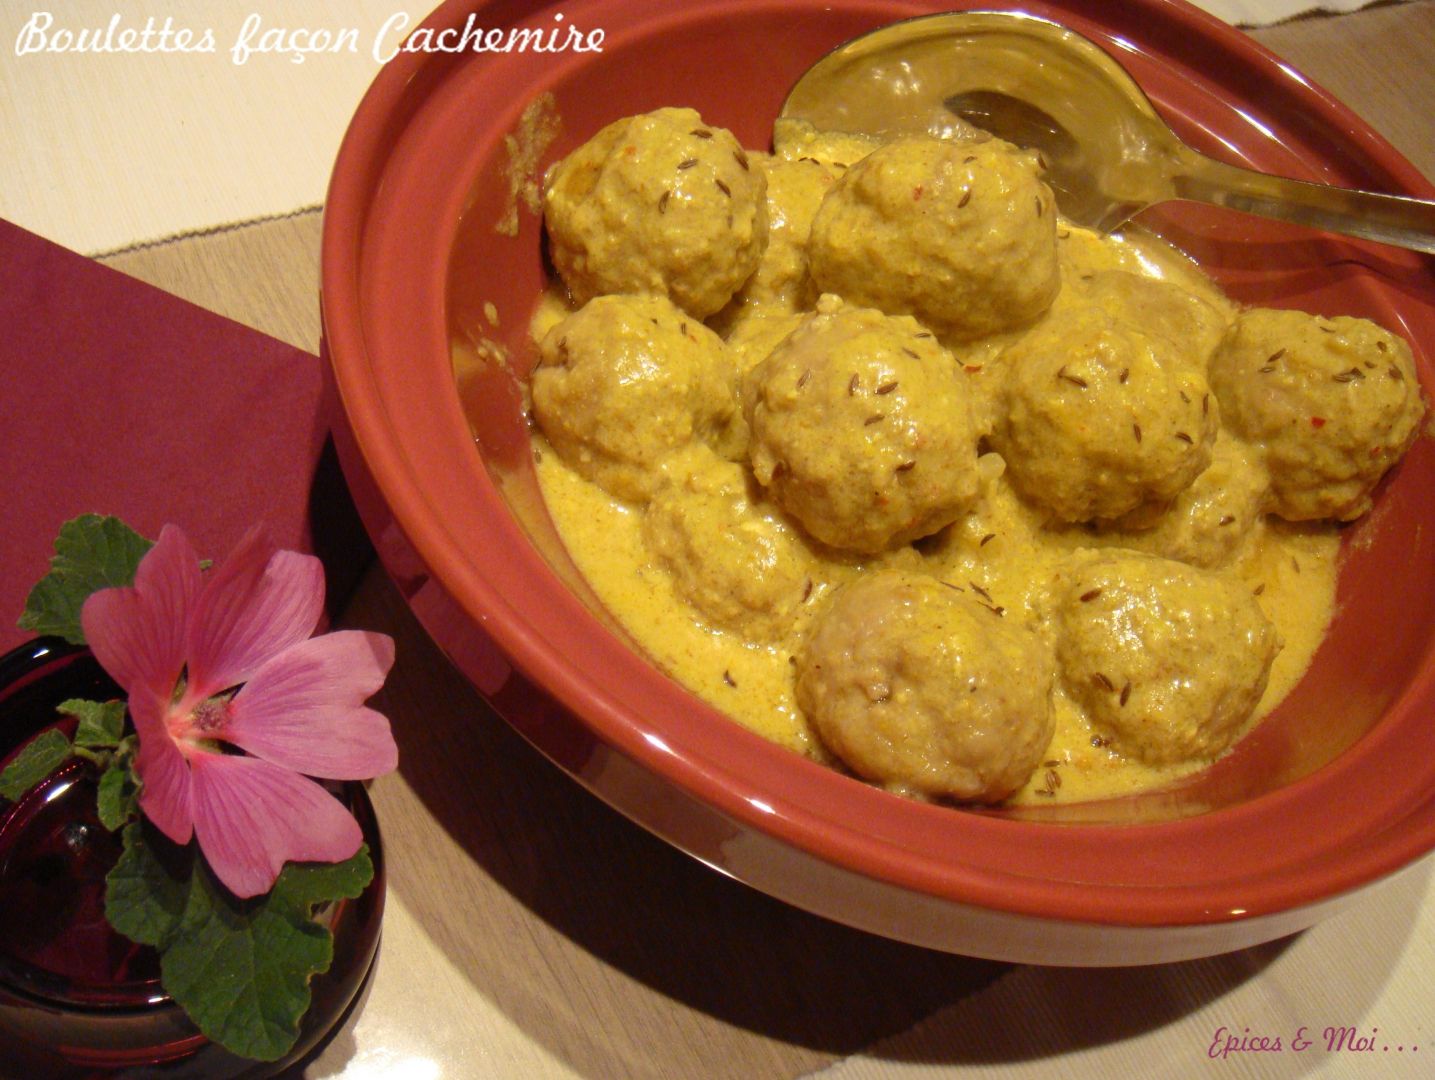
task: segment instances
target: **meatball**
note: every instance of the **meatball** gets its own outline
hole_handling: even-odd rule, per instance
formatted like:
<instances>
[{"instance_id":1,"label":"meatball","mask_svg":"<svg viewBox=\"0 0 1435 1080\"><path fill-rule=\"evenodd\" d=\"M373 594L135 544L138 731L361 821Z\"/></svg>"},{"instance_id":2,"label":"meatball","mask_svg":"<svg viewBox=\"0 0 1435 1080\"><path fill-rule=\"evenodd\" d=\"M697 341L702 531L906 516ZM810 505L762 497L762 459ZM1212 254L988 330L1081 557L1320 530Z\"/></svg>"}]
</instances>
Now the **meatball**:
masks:
<instances>
[{"instance_id":1,"label":"meatball","mask_svg":"<svg viewBox=\"0 0 1435 1080\"><path fill-rule=\"evenodd\" d=\"M1059 606L1057 654L1065 687L1085 711L1092 725L1120 753L1156 765L1212 760L1231 744L1260 701L1274 659L1281 646L1280 637L1242 581L1165 559L1117 551L1077 560Z\"/></svg>"},{"instance_id":2,"label":"meatball","mask_svg":"<svg viewBox=\"0 0 1435 1080\"><path fill-rule=\"evenodd\" d=\"M1287 520L1354 519L1370 510L1373 487L1415 440L1425 411L1408 343L1367 320L1349 317L1323 318L1295 311L1252 309L1238 317L1210 361L1210 380L1231 430L1262 448L1271 480L1271 510Z\"/></svg>"},{"instance_id":3,"label":"meatball","mask_svg":"<svg viewBox=\"0 0 1435 1080\"><path fill-rule=\"evenodd\" d=\"M695 110L683 108L667 108L613 122L551 169L545 184L544 211L553 261L576 304L600 294L626 292L665 295L690 314L703 319L722 308L757 266L767 239L766 181L728 130L706 125Z\"/></svg>"},{"instance_id":4,"label":"meatball","mask_svg":"<svg viewBox=\"0 0 1435 1080\"><path fill-rule=\"evenodd\" d=\"M718 317L723 324L718 329L732 325L740 314L755 307L766 312L793 313L810 308L814 299L808 268L807 248L812 221L823 199L835 180L831 170L810 157L794 161L754 154L753 167L761 171L767 180L768 242L757 268Z\"/></svg>"},{"instance_id":5,"label":"meatball","mask_svg":"<svg viewBox=\"0 0 1435 1080\"><path fill-rule=\"evenodd\" d=\"M924 575L899 570L867 574L843 586L816 619L797 665L797 701L825 745L856 773L872 781L929 796L995 803L1021 787L1041 760L1053 734L1051 656L1035 634L982 605L972 594L960 592Z\"/></svg>"},{"instance_id":6,"label":"meatball","mask_svg":"<svg viewBox=\"0 0 1435 1080\"><path fill-rule=\"evenodd\" d=\"M1072 309L1053 314L1002 354L1006 369L1005 414L991 435L994 448L1006 459L1012 483L1024 497L1066 523L1116 518L1148 503L1163 503L1175 497L1209 465L1218 415L1199 367L1182 358L1168 341L1095 309Z\"/></svg>"},{"instance_id":7,"label":"meatball","mask_svg":"<svg viewBox=\"0 0 1435 1080\"><path fill-rule=\"evenodd\" d=\"M817 310L744 376L744 408L753 434L749 453L755 474L777 503L822 542L838 549L870 554L933 533L949 523L976 498L976 438L969 407L950 355L931 334L909 317L893 317L824 297Z\"/></svg>"},{"instance_id":8,"label":"meatball","mask_svg":"<svg viewBox=\"0 0 1435 1080\"><path fill-rule=\"evenodd\" d=\"M761 309L753 309L736 323L726 339L740 374L744 374L768 356L774 348L803 323L805 316L797 313L785 314L764 313Z\"/></svg>"},{"instance_id":9,"label":"meatball","mask_svg":"<svg viewBox=\"0 0 1435 1080\"><path fill-rule=\"evenodd\" d=\"M746 431L736 398L736 371L726 346L714 333L660 296L600 296L554 326L544 337L531 383L534 417L556 451L581 474L620 498L641 501L650 496L661 476L660 463L669 454L700 438L728 457L741 458L746 444Z\"/></svg>"},{"instance_id":10,"label":"meatball","mask_svg":"<svg viewBox=\"0 0 1435 1080\"><path fill-rule=\"evenodd\" d=\"M698 448L673 469L673 480L661 486L646 509L642 525L645 544L673 579L676 590L714 625L763 640L775 641L788 631L800 606L816 600L815 564L796 531L765 501L742 467Z\"/></svg>"},{"instance_id":11,"label":"meatball","mask_svg":"<svg viewBox=\"0 0 1435 1080\"><path fill-rule=\"evenodd\" d=\"M1059 290L1054 197L1039 177L1035 157L997 139L960 143L926 137L898 139L875 150L844 174L821 205L812 226L809 256L812 276L819 289L892 313L908 314L955 338L972 338L1028 324L1048 308Z\"/></svg>"},{"instance_id":12,"label":"meatball","mask_svg":"<svg viewBox=\"0 0 1435 1080\"><path fill-rule=\"evenodd\" d=\"M807 160L818 163L839 172L844 171L881 145L883 141L875 136L819 129L808 121L784 117L775 120L773 131L773 144L776 157L790 161Z\"/></svg>"},{"instance_id":13,"label":"meatball","mask_svg":"<svg viewBox=\"0 0 1435 1080\"><path fill-rule=\"evenodd\" d=\"M1164 337L1183 354L1204 368L1208 359L1220 341L1230 320L1227 314L1207 300L1171 282L1123 270L1103 270L1077 280L1073 300L1099 307L1115 318L1137 323L1150 334Z\"/></svg>"},{"instance_id":14,"label":"meatball","mask_svg":"<svg viewBox=\"0 0 1435 1080\"><path fill-rule=\"evenodd\" d=\"M1204 568L1214 568L1231 562L1259 521L1268 489L1268 479L1249 446L1226 435L1217 435L1211 465L1169 505L1151 519L1143 519L1143 511L1136 511L1118 524L1126 529L1141 530L1123 534L1125 545Z\"/></svg>"}]
</instances>

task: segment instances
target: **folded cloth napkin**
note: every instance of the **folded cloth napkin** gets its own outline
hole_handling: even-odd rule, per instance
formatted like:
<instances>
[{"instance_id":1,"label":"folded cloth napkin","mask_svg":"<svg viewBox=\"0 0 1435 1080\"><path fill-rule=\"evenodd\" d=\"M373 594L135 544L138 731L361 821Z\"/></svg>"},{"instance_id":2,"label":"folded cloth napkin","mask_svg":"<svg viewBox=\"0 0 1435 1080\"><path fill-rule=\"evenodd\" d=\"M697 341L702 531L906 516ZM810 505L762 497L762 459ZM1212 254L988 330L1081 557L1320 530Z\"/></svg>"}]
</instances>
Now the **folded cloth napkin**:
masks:
<instances>
[{"instance_id":1,"label":"folded cloth napkin","mask_svg":"<svg viewBox=\"0 0 1435 1080\"><path fill-rule=\"evenodd\" d=\"M60 524L85 512L113 514L152 538L166 521L182 526L202 556L219 559L257 522L283 547L318 551L327 563L330 609L343 600L371 555L326 441L333 405L317 358L0 221L0 370L7 374L0 428L0 650L7 650L30 636L15 626L29 589L46 571Z\"/></svg>"}]
</instances>

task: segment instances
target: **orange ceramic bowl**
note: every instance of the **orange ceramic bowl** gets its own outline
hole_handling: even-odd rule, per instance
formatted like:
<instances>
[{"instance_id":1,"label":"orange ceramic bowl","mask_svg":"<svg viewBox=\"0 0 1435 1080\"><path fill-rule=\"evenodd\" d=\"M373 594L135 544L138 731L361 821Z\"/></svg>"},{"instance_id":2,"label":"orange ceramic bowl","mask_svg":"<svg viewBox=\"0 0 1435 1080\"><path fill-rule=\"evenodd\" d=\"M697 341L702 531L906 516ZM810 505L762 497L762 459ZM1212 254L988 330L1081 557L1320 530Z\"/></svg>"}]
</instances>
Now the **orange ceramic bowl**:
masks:
<instances>
[{"instance_id":1,"label":"orange ceramic bowl","mask_svg":"<svg viewBox=\"0 0 1435 1080\"><path fill-rule=\"evenodd\" d=\"M665 105L687 104L758 149L792 81L827 49L874 26L944 6L908 0L567 0L563 4L496 3L476 7L476 26L603 29L602 52L405 53L387 65L358 110L337 162L325 216L323 259L324 340L349 426L338 434L350 482L388 568L431 634L511 723L581 783L638 822L710 865L803 908L884 935L946 950L1015 961L1098 965L1176 960L1244 947L1303 928L1435 847L1435 665L1434 447L1423 438L1383 489L1375 515L1348 531L1336 620L1307 677L1258 731L1198 780L1168 793L1031 812L968 812L903 800L797 757L739 727L653 668L606 619L563 550L536 486L521 386L534 356L525 325L545 280L539 219L523 208L516 237L494 230L510 200L505 139L535 96L552 91L564 128L542 161L545 166L613 119ZM1071 26L1110 48L1187 140L1214 155L1302 178L1431 197L1431 185L1356 117L1233 29L1171 0L1055 0L1023 8ZM1180 204L1149 215L1149 224L1199 259L1239 300L1372 317L1411 338L1426 387L1435 350L1435 274L1421 257ZM508 360L454 371L450 343L467 335L504 347ZM474 5L454 0L430 17L432 29L463 28Z\"/></svg>"}]
</instances>

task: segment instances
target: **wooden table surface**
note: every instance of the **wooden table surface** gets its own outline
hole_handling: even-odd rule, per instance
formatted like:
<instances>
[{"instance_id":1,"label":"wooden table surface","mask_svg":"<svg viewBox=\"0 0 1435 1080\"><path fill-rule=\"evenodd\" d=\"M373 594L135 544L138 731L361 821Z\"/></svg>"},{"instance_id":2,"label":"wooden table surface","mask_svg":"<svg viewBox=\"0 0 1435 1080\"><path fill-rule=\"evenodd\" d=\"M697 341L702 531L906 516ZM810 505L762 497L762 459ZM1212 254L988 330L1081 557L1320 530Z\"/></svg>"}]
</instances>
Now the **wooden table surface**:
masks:
<instances>
[{"instance_id":1,"label":"wooden table surface","mask_svg":"<svg viewBox=\"0 0 1435 1080\"><path fill-rule=\"evenodd\" d=\"M1337 921L1290 941L1199 963L1100 973L1027 969L923 951L849 930L797 911L710 871L630 824L567 779L500 721L430 642L380 570L369 573L343 621L394 635L399 659L377 705L391 717L401 750L401 768L372 787L389 855L389 905L379 963L364 1002L302 1076L489 1077L575 1075L591 1077L795 1077L861 1055L833 1070L840 1075L1105 1075L1118 1064L1141 1075L1390 1075L1391 1060L1361 1062L1336 1054L1210 1060L1205 1052L1224 1001L1234 1027L1327 1021L1417 1029L1432 995L1421 930L1435 928L1423 865ZM1353 107L1429 176L1435 176L1435 0L1419 0L1348 15L1297 20L1252 35ZM109 256L108 264L292 343L318 351L318 211ZM1045 1017L1041 1031L1017 1021Z\"/></svg>"}]
</instances>

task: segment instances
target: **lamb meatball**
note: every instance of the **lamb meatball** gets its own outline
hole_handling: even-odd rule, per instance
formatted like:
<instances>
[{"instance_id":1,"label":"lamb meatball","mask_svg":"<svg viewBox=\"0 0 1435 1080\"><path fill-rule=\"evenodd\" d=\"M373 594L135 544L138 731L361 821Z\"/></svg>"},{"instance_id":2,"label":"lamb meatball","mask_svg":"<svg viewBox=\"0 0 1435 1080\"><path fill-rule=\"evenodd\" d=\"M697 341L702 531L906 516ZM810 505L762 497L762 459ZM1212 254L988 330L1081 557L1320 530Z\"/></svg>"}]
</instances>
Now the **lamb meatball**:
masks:
<instances>
[{"instance_id":1,"label":"lamb meatball","mask_svg":"<svg viewBox=\"0 0 1435 1080\"><path fill-rule=\"evenodd\" d=\"M705 318L723 307L757 266L767 239L766 182L729 131L705 124L695 110L684 108L666 108L613 122L555 166L546 179L543 208L553 261L576 304L600 294L626 292L665 295L694 317Z\"/></svg>"},{"instance_id":2,"label":"lamb meatball","mask_svg":"<svg viewBox=\"0 0 1435 1080\"><path fill-rule=\"evenodd\" d=\"M698 438L728 457L742 457L747 433L738 408L734 362L720 338L661 296L600 296L554 326L540 344L540 358L531 380L534 417L557 452L578 472L620 498L641 501L649 497L661 477L660 462Z\"/></svg>"},{"instance_id":3,"label":"lamb meatball","mask_svg":"<svg viewBox=\"0 0 1435 1080\"><path fill-rule=\"evenodd\" d=\"M1225 565L1233 559L1260 519L1269 483L1250 446L1227 435L1218 435L1214 445L1211 465L1169 505L1150 517L1142 509L1117 524L1123 529L1123 544L1207 569Z\"/></svg>"},{"instance_id":4,"label":"lamb meatball","mask_svg":"<svg viewBox=\"0 0 1435 1080\"><path fill-rule=\"evenodd\" d=\"M1023 785L1044 754L1053 733L1051 656L1034 633L982 606L970 593L961 593L925 575L901 571L868 573L843 586L819 615L797 662L797 701L825 745L857 774L879 783L929 796L981 802L998 802Z\"/></svg>"},{"instance_id":5,"label":"lamb meatball","mask_svg":"<svg viewBox=\"0 0 1435 1080\"><path fill-rule=\"evenodd\" d=\"M1079 560L1071 573L1059 610L1057 655L1066 688L1085 711L1094 729L1111 740L1112 749L1153 765L1212 760L1232 743L1262 697L1273 661L1282 643L1244 582L1171 560L1118 551Z\"/></svg>"},{"instance_id":6,"label":"lamb meatball","mask_svg":"<svg viewBox=\"0 0 1435 1080\"><path fill-rule=\"evenodd\" d=\"M1182 353L1203 368L1222 337L1229 321L1229 315L1205 299L1172 282L1122 270L1103 270L1079 279L1073 289L1073 301L1096 305L1115 318L1137 323L1149 333L1164 337Z\"/></svg>"},{"instance_id":7,"label":"lamb meatball","mask_svg":"<svg viewBox=\"0 0 1435 1080\"><path fill-rule=\"evenodd\" d=\"M750 455L755 475L781 507L794 516L815 538L838 549L870 554L938 531L972 503L977 493L976 438L969 407L950 355L931 334L909 317L893 317L824 297L815 312L744 376L744 407L752 432Z\"/></svg>"},{"instance_id":8,"label":"lamb meatball","mask_svg":"<svg viewBox=\"0 0 1435 1080\"><path fill-rule=\"evenodd\" d=\"M850 168L834 186L813 220L809 253L811 274L818 288L891 313L909 314L954 338L972 338L1028 324L1049 307L1060 288L1053 195L1040 179L1035 157L997 139L968 143L913 136L887 143Z\"/></svg>"},{"instance_id":9,"label":"lamb meatball","mask_svg":"<svg viewBox=\"0 0 1435 1080\"><path fill-rule=\"evenodd\" d=\"M721 459L702 448L694 448L673 471L672 481L661 486L645 511L642 528L646 545L673 579L676 590L716 626L764 640L776 640L788 631L800 606L815 600L814 562L797 533L762 497L741 466Z\"/></svg>"},{"instance_id":10,"label":"lamb meatball","mask_svg":"<svg viewBox=\"0 0 1435 1080\"><path fill-rule=\"evenodd\" d=\"M1348 317L1323 318L1296 311L1255 309L1242 313L1226 335L1210 362L1210 379L1232 431L1263 448L1271 480L1271 510L1288 520L1353 520L1370 510L1373 487L1416 439L1424 411L1409 345L1401 338L1364 319Z\"/></svg>"},{"instance_id":11,"label":"lamb meatball","mask_svg":"<svg viewBox=\"0 0 1435 1080\"><path fill-rule=\"evenodd\" d=\"M833 172L811 157L795 161L755 154L751 160L754 168L762 172L767 182L768 239L764 253L755 270L719 316L725 326L731 326L744 311L755 307L762 311L795 313L811 306L814 299L808 269L807 248L812 221L823 199L835 181Z\"/></svg>"},{"instance_id":12,"label":"lamb meatball","mask_svg":"<svg viewBox=\"0 0 1435 1080\"><path fill-rule=\"evenodd\" d=\"M809 121L780 116L773 126L773 144L776 157L787 161L811 160L839 172L844 171L882 144L882 140L874 136L861 134L818 129Z\"/></svg>"},{"instance_id":13,"label":"lamb meatball","mask_svg":"<svg viewBox=\"0 0 1435 1080\"><path fill-rule=\"evenodd\" d=\"M740 374L744 374L768 356L776 346L803 323L805 315L796 313L772 313L755 308L738 320L725 338Z\"/></svg>"},{"instance_id":14,"label":"lamb meatball","mask_svg":"<svg viewBox=\"0 0 1435 1080\"><path fill-rule=\"evenodd\" d=\"M1002 354L1007 370L1005 393L1006 413L991 436L995 448L1007 461L1010 479L1021 494L1063 522L1117 518L1147 503L1163 503L1175 497L1208 466L1219 420L1200 367L1180 356L1169 342L1096 309L1074 309L1055 313Z\"/></svg>"}]
</instances>

